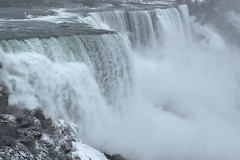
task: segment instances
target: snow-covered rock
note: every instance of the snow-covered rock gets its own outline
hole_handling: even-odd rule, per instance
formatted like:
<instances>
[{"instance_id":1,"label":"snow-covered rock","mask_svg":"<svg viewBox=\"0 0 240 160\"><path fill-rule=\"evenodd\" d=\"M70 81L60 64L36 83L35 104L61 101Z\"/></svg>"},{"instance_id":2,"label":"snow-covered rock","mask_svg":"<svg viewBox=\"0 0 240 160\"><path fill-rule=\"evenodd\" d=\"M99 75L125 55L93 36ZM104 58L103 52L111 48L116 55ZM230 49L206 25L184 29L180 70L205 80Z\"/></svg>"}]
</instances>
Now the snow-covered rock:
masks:
<instances>
[{"instance_id":1,"label":"snow-covered rock","mask_svg":"<svg viewBox=\"0 0 240 160\"><path fill-rule=\"evenodd\" d=\"M8 91L3 88L0 91L0 148L0 160L26 160L24 159L45 160L107 160L104 154L90 147L82 142L76 137L77 129L77 125L60 120L54 121L52 119L45 117L42 110L39 108L31 110L25 108L21 108L14 106L8 106L8 93L2 91Z\"/></svg>"},{"instance_id":2,"label":"snow-covered rock","mask_svg":"<svg viewBox=\"0 0 240 160\"><path fill-rule=\"evenodd\" d=\"M46 119L49 123L49 127L45 128L42 120L39 122L35 120L32 124L24 120L24 119L19 122L19 118L12 115L4 114L0 114L0 131L1 135L0 142L1 140L0 155L0 159L49 159L70 159L93 160L107 160L103 153L100 152L85 144L80 140L76 138L72 132L72 128L70 128L70 124L62 120L59 120L51 123L51 119ZM8 135L8 132L12 132L13 130L15 133ZM35 117L31 117L34 119Z\"/></svg>"}]
</instances>

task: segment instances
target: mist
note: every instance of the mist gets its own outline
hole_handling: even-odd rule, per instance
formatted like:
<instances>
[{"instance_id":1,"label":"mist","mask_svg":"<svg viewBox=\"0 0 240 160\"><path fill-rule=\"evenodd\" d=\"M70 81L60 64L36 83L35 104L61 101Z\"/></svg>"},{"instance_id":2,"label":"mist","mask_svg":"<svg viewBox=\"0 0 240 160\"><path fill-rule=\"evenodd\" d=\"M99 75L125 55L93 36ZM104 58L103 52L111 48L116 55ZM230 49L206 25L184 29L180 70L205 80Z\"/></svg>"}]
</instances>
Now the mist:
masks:
<instances>
[{"instance_id":1,"label":"mist","mask_svg":"<svg viewBox=\"0 0 240 160\"><path fill-rule=\"evenodd\" d=\"M139 159L143 160L156 159L174 160L181 159L211 160L216 159L222 160L229 159L236 159L240 158L239 150L240 148L240 141L238 137L240 133L239 121L240 89L239 85L240 75L239 69L240 65L239 49L228 45L220 35L216 32L214 27L206 25L202 26L192 19L192 26L194 31L205 36L207 38L199 42L189 43L183 45L175 38L168 41L164 47L159 47L141 52L134 53L132 58L134 71L134 90L128 103L123 105L123 109L118 114L113 111L106 121L97 120L99 123L93 124L85 136L87 142L96 147L112 153L118 152L131 159Z\"/></svg>"},{"instance_id":2,"label":"mist","mask_svg":"<svg viewBox=\"0 0 240 160\"><path fill-rule=\"evenodd\" d=\"M87 142L98 148L111 153L116 153L120 151L121 154L132 159L139 159L144 160L155 159L174 160L178 159L183 160L189 159L204 160L212 160L239 159L240 140L237 138L240 132L239 121L240 85L239 87L240 74L239 70L240 64L239 50L238 46L229 42L227 38L222 37L223 33L218 33L219 29L212 23L199 24L194 17L191 17L192 41L182 41L180 33L176 32L172 35L172 30L168 33L163 46L161 45L142 50L133 50L132 56L133 66L133 75L134 79L132 93L129 99L122 106L121 110L113 110L111 114L105 117L110 120L101 121L99 118L98 123L92 124L84 137ZM205 38L200 39L193 35L200 35ZM95 136L96 132L99 136Z\"/></svg>"}]
</instances>

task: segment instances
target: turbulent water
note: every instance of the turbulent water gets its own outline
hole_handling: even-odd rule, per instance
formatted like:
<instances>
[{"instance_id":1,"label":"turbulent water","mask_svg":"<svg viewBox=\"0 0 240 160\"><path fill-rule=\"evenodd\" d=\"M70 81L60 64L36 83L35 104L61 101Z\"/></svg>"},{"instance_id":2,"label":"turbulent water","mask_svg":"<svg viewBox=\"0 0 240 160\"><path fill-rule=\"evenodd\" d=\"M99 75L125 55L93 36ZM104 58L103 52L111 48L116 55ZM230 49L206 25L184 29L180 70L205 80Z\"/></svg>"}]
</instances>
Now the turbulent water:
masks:
<instances>
[{"instance_id":1,"label":"turbulent water","mask_svg":"<svg viewBox=\"0 0 240 160\"><path fill-rule=\"evenodd\" d=\"M107 29L117 31L119 34L85 35L43 39L33 39L0 41L0 54L3 67L0 74L12 93L9 104L20 104L33 108L40 106L51 116L75 122L80 126L79 135L85 142L103 151L110 153L119 153L131 159L146 160L160 159L169 160L183 159L208 160L231 160L240 159L240 141L239 137L240 131L239 122L240 88L239 84L240 80L240 58L238 49L227 44L221 36L209 25L202 26L190 19L186 5L176 8L151 10L147 11L114 11L89 13L85 18L78 15L80 22L88 23L94 28ZM192 36L192 32L203 35L204 39L200 40Z\"/></svg>"}]
</instances>

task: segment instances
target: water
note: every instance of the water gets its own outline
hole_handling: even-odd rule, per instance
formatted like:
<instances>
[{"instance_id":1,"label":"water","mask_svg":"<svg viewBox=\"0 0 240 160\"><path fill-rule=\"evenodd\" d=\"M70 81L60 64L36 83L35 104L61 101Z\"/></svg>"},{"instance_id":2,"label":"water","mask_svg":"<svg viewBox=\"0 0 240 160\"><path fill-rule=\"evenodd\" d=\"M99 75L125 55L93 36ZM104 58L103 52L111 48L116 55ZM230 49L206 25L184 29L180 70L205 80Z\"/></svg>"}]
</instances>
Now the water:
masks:
<instances>
[{"instance_id":1,"label":"water","mask_svg":"<svg viewBox=\"0 0 240 160\"><path fill-rule=\"evenodd\" d=\"M125 41L129 43L134 48L159 46L158 42L162 40L162 35L166 38L174 36L177 34L182 38L178 40L183 41L184 38L183 35L186 28L186 34L189 34L189 29L190 29L188 17L188 10L186 6L181 6L177 10L176 8L164 9L158 9L146 11L116 11L98 12L90 13L90 16L82 18L80 18L80 22L84 22L89 24L95 28L108 29L116 31L120 33L124 37ZM183 17L183 22L181 18L181 17ZM179 31L181 33L175 33Z\"/></svg>"},{"instance_id":2,"label":"water","mask_svg":"<svg viewBox=\"0 0 240 160\"><path fill-rule=\"evenodd\" d=\"M119 105L120 98L123 98L127 93L127 88L129 88L130 79L129 74L130 70L128 64L128 58L126 54L127 51L120 36L115 34L95 36L87 35L64 37L45 39L30 39L22 41L12 40L0 42L2 61L4 68L2 72L5 82L13 93L10 97L10 104L22 104L32 108L40 106L46 109L51 116L63 118L70 121L71 120L78 122L85 110L83 106L88 106L88 108L95 107L102 103ZM106 100L102 99L104 95Z\"/></svg>"},{"instance_id":3,"label":"water","mask_svg":"<svg viewBox=\"0 0 240 160\"><path fill-rule=\"evenodd\" d=\"M48 115L77 123L80 127L79 136L87 143L98 149L111 153L119 153L131 159L146 160L156 159L173 160L180 159L211 160L215 159L232 160L239 159L240 141L238 137L240 132L239 121L240 89L239 85L240 75L239 69L240 65L239 49L228 44L224 40L210 25L202 26L189 18L187 6L163 10L159 9L148 11L119 11L95 13L90 13L88 17L79 17L79 22L87 22L95 28L116 30L120 34L115 34L96 36L76 36L45 39L32 39L21 41L13 40L0 42L0 56L4 67L1 71L1 77L13 93L10 97L9 104L22 104L31 108L41 106ZM197 40L192 34L192 28L194 33L202 34L205 39Z\"/></svg>"}]
</instances>

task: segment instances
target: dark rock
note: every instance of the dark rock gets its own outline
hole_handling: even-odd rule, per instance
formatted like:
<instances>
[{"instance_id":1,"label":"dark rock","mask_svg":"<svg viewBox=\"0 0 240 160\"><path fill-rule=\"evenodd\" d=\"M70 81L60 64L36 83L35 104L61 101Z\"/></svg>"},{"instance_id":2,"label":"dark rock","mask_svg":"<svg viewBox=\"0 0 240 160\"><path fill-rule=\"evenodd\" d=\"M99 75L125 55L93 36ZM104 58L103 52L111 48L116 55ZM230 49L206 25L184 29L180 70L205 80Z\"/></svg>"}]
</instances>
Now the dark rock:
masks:
<instances>
[{"instance_id":1,"label":"dark rock","mask_svg":"<svg viewBox=\"0 0 240 160\"><path fill-rule=\"evenodd\" d=\"M71 149L65 149L64 152L64 154L69 154L71 151Z\"/></svg>"},{"instance_id":2,"label":"dark rock","mask_svg":"<svg viewBox=\"0 0 240 160\"><path fill-rule=\"evenodd\" d=\"M120 155L121 154L116 154L114 155L113 155L111 160L127 160Z\"/></svg>"},{"instance_id":3,"label":"dark rock","mask_svg":"<svg viewBox=\"0 0 240 160\"><path fill-rule=\"evenodd\" d=\"M112 156L106 153L104 153L104 154L107 159L111 159L112 157Z\"/></svg>"},{"instance_id":4,"label":"dark rock","mask_svg":"<svg viewBox=\"0 0 240 160\"><path fill-rule=\"evenodd\" d=\"M51 147L48 151L49 155L52 157L57 157L58 154L57 151L56 151L52 148Z\"/></svg>"},{"instance_id":5,"label":"dark rock","mask_svg":"<svg viewBox=\"0 0 240 160\"><path fill-rule=\"evenodd\" d=\"M6 107L8 106L8 99L9 93L8 89L4 86L0 84L0 107L1 105L0 109L0 113L2 113L6 111Z\"/></svg>"},{"instance_id":6,"label":"dark rock","mask_svg":"<svg viewBox=\"0 0 240 160\"><path fill-rule=\"evenodd\" d=\"M32 126L34 124L28 121L18 126L21 128L28 128Z\"/></svg>"},{"instance_id":7,"label":"dark rock","mask_svg":"<svg viewBox=\"0 0 240 160\"><path fill-rule=\"evenodd\" d=\"M41 122L43 130L44 129L48 129L50 125L51 127L52 125L52 120L49 118L46 119L42 121Z\"/></svg>"},{"instance_id":8,"label":"dark rock","mask_svg":"<svg viewBox=\"0 0 240 160\"><path fill-rule=\"evenodd\" d=\"M127 160L124 158L119 154L114 154L111 156L110 154L104 153L105 157L110 160Z\"/></svg>"},{"instance_id":9,"label":"dark rock","mask_svg":"<svg viewBox=\"0 0 240 160\"><path fill-rule=\"evenodd\" d=\"M35 139L40 140L42 138L42 134L40 132L39 134L35 134L34 137Z\"/></svg>"},{"instance_id":10,"label":"dark rock","mask_svg":"<svg viewBox=\"0 0 240 160\"><path fill-rule=\"evenodd\" d=\"M45 120L45 117L42 110L39 108L38 108L34 110L34 115L37 119L41 121Z\"/></svg>"},{"instance_id":11,"label":"dark rock","mask_svg":"<svg viewBox=\"0 0 240 160\"><path fill-rule=\"evenodd\" d=\"M22 123L24 119L22 118L24 117L17 117L16 120L17 123Z\"/></svg>"},{"instance_id":12,"label":"dark rock","mask_svg":"<svg viewBox=\"0 0 240 160\"><path fill-rule=\"evenodd\" d=\"M27 148L31 149L35 148L35 140L30 137L27 137L22 140L20 140L20 144L21 143L27 147Z\"/></svg>"}]
</instances>

